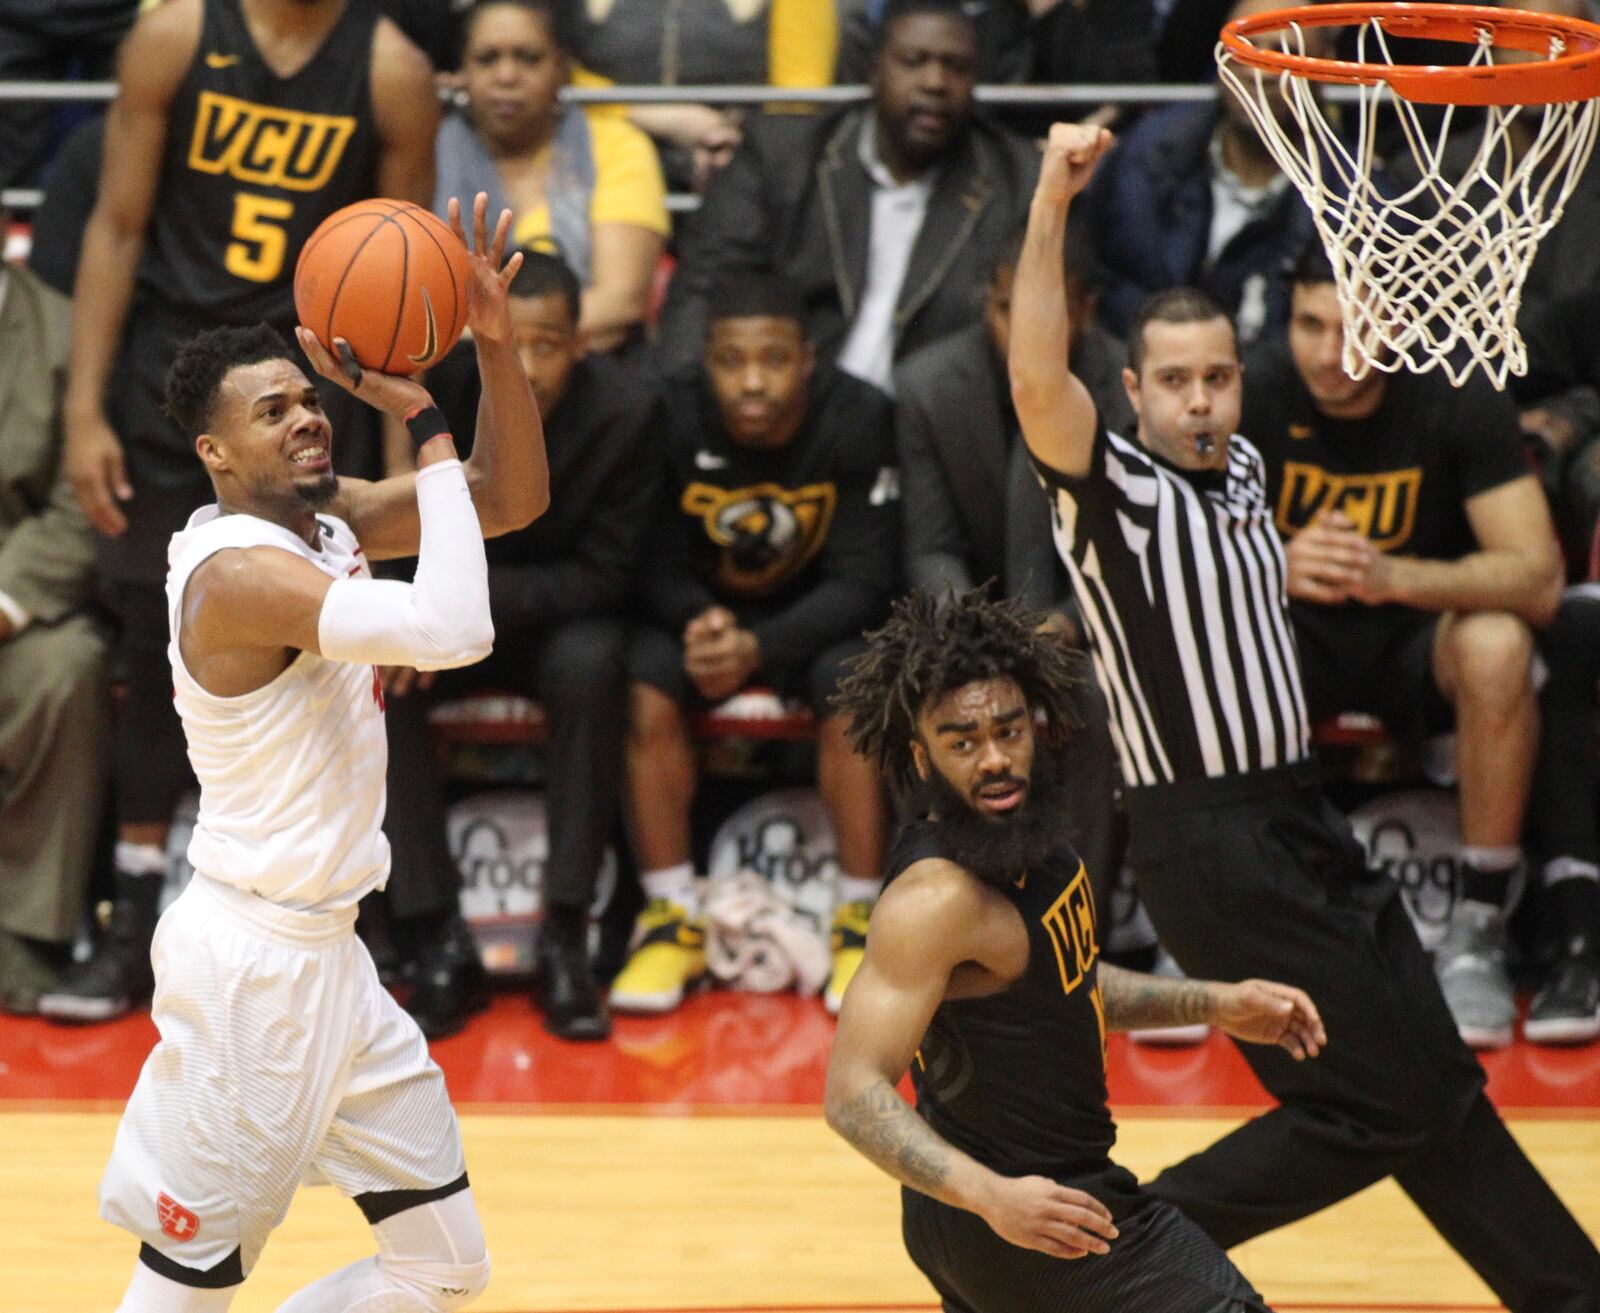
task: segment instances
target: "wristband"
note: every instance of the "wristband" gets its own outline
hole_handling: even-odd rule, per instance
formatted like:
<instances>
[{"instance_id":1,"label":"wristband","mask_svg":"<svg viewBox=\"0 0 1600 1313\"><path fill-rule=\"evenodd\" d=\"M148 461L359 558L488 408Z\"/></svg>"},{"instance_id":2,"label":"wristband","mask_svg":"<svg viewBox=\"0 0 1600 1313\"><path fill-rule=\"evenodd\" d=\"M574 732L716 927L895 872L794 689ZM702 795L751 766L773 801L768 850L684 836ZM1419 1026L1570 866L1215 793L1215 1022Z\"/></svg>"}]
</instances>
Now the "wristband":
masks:
<instances>
[{"instance_id":1,"label":"wristband","mask_svg":"<svg viewBox=\"0 0 1600 1313\"><path fill-rule=\"evenodd\" d=\"M450 436L450 428L442 412L435 406L420 406L410 412L404 417L403 422L411 437L414 449L419 451L424 444L433 438L441 435Z\"/></svg>"}]
</instances>

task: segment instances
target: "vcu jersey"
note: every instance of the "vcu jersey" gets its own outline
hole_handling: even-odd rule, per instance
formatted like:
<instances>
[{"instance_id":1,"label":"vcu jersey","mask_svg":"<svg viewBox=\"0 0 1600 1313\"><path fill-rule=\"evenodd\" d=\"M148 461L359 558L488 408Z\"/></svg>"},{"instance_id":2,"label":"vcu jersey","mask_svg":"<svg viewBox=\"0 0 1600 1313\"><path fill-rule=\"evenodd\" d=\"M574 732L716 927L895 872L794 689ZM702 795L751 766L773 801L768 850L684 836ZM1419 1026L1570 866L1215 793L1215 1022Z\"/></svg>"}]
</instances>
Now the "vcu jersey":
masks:
<instances>
[{"instance_id":1,"label":"vcu jersey","mask_svg":"<svg viewBox=\"0 0 1600 1313\"><path fill-rule=\"evenodd\" d=\"M311 60L290 78L280 78L263 60L246 26L239 0L204 0L201 40L193 62L170 107L161 176L138 279L144 293L209 324L245 324L261 320L282 326L294 322L291 281L294 259L317 225L332 212L374 193L378 147L370 90L370 61L378 13L371 0L351 0Z\"/></svg>"},{"instance_id":2,"label":"vcu jersey","mask_svg":"<svg viewBox=\"0 0 1600 1313\"><path fill-rule=\"evenodd\" d=\"M1027 929L1030 953L1025 974L996 996L943 1002L936 1012L912 1068L919 1113L949 1142L992 1169L1009 1176L1040 1174L1093 1191L1116 1214L1136 1197L1133 1177L1109 1161L1116 1130L1107 1105L1104 1010L1097 979L1098 953L1093 899L1087 874L1075 852L1063 845L1046 862L999 890L1017 908ZM936 822L918 821L903 828L887 866L890 880L918 861L945 856Z\"/></svg>"}]
</instances>

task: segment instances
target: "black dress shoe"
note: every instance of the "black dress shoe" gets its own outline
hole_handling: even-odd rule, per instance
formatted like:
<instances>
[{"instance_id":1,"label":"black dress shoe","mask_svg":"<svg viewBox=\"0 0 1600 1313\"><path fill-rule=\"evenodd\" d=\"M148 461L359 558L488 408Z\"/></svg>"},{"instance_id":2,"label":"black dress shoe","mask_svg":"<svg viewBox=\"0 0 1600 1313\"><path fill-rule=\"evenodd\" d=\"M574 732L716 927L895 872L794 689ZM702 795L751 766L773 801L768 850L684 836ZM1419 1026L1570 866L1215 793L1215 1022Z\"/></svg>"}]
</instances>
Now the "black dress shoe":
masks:
<instances>
[{"instance_id":1,"label":"black dress shoe","mask_svg":"<svg viewBox=\"0 0 1600 1313\"><path fill-rule=\"evenodd\" d=\"M548 1032L564 1039L585 1041L604 1040L611 1033L611 1021L582 942L563 936L546 933L541 935L536 954L537 983L536 1000L543 1009L543 1025Z\"/></svg>"},{"instance_id":2,"label":"black dress shoe","mask_svg":"<svg viewBox=\"0 0 1600 1313\"><path fill-rule=\"evenodd\" d=\"M463 1030L471 1016L487 1007L490 999L486 974L470 931L459 917L453 917L424 939L417 957L415 987L405 1006L429 1041L449 1037Z\"/></svg>"}]
</instances>

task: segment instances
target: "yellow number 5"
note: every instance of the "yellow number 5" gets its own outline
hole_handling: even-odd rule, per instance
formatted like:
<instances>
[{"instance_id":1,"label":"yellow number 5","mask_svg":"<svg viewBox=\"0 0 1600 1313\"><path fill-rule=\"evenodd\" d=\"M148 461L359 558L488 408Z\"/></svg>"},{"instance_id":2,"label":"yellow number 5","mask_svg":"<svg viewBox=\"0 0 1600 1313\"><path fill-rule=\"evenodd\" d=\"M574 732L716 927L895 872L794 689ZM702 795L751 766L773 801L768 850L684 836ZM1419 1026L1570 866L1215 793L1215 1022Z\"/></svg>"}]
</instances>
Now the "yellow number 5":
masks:
<instances>
[{"instance_id":1,"label":"yellow number 5","mask_svg":"<svg viewBox=\"0 0 1600 1313\"><path fill-rule=\"evenodd\" d=\"M293 214L293 204L289 201L238 192L235 197L232 234L236 239L226 248L225 267L232 275L255 282L271 282L282 272L288 236L280 225L287 222Z\"/></svg>"}]
</instances>

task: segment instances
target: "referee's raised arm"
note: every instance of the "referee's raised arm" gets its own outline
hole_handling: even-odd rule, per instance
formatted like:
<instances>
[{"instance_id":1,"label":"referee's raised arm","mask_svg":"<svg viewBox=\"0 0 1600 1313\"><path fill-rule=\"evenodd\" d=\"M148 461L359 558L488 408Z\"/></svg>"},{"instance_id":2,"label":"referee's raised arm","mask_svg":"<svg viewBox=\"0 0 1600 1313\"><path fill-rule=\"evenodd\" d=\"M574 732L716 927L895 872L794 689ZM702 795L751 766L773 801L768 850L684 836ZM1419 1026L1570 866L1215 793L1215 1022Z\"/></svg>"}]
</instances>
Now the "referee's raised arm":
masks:
<instances>
[{"instance_id":1,"label":"referee's raised arm","mask_svg":"<svg viewBox=\"0 0 1600 1313\"><path fill-rule=\"evenodd\" d=\"M1069 476L1088 474L1098 416L1088 389L1068 370L1069 327L1063 251L1069 205L1090 181L1097 163L1114 142L1105 128L1059 123L1051 129L1015 275L1010 322L1009 367L1012 397L1026 442L1037 460Z\"/></svg>"}]
</instances>

